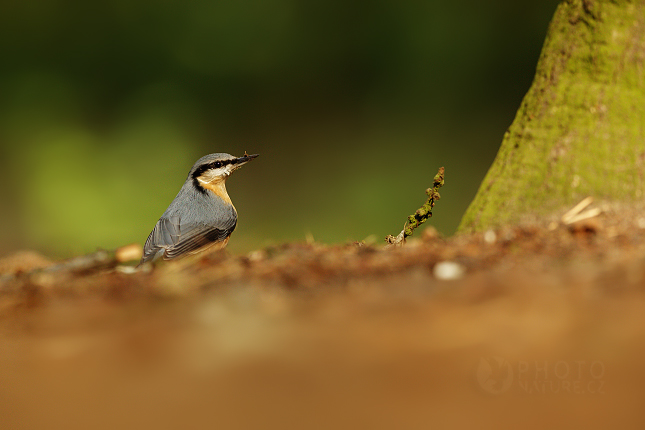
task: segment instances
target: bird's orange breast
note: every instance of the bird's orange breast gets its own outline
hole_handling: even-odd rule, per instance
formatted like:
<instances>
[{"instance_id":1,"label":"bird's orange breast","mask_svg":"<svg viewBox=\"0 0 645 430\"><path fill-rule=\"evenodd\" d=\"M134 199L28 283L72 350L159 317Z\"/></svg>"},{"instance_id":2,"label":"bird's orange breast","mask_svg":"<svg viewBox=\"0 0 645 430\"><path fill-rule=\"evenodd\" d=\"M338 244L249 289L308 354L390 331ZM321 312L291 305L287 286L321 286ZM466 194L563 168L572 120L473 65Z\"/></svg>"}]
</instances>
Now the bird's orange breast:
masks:
<instances>
[{"instance_id":1,"label":"bird's orange breast","mask_svg":"<svg viewBox=\"0 0 645 430\"><path fill-rule=\"evenodd\" d=\"M201 186L205 189L207 189L211 191L219 197L225 202L230 205L233 206L232 202L228 194L226 189L224 180L218 180L220 181L201 182Z\"/></svg>"}]
</instances>

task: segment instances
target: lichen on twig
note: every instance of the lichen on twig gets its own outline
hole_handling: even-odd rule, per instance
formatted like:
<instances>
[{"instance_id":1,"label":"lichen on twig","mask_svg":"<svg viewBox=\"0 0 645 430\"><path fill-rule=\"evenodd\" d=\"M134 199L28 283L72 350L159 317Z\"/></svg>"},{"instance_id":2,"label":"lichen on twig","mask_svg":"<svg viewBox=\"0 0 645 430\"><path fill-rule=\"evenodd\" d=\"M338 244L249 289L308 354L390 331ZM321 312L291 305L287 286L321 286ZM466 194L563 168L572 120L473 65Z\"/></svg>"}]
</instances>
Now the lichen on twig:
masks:
<instances>
[{"instance_id":1,"label":"lichen on twig","mask_svg":"<svg viewBox=\"0 0 645 430\"><path fill-rule=\"evenodd\" d=\"M400 245L404 243L407 238L412 235L414 230L426 221L432 216L432 210L436 201L440 199L440 195L438 189L444 185L444 167L440 167L437 174L435 175L432 188L428 188L426 191L428 198L422 207L416 210L414 214L409 216L402 231L396 237L389 235L384 239L388 244L395 245Z\"/></svg>"}]
</instances>

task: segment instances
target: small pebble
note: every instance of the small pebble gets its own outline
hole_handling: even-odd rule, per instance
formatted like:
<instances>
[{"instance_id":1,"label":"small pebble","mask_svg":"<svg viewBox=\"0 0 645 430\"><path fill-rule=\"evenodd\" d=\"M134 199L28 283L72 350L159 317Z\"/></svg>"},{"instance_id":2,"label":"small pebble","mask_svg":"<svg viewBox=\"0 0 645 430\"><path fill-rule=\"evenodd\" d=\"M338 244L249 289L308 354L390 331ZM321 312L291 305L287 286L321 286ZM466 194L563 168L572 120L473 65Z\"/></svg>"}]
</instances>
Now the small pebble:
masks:
<instances>
[{"instance_id":1,"label":"small pebble","mask_svg":"<svg viewBox=\"0 0 645 430\"><path fill-rule=\"evenodd\" d=\"M454 280L461 279L465 274L465 267L458 263L449 261L445 261L436 264L433 269L433 274L437 279L444 280Z\"/></svg>"},{"instance_id":2,"label":"small pebble","mask_svg":"<svg viewBox=\"0 0 645 430\"><path fill-rule=\"evenodd\" d=\"M645 229L645 219L644 217L640 217L637 222L640 229Z\"/></svg>"},{"instance_id":3,"label":"small pebble","mask_svg":"<svg viewBox=\"0 0 645 430\"><path fill-rule=\"evenodd\" d=\"M494 232L491 228L484 233L484 241L488 244L493 244L496 242L497 238L495 231Z\"/></svg>"},{"instance_id":4,"label":"small pebble","mask_svg":"<svg viewBox=\"0 0 645 430\"><path fill-rule=\"evenodd\" d=\"M140 260L143 254L143 250L141 245L137 243L134 243L129 245L123 246L115 250L115 258L119 263L123 263L131 261L135 261Z\"/></svg>"},{"instance_id":5,"label":"small pebble","mask_svg":"<svg viewBox=\"0 0 645 430\"><path fill-rule=\"evenodd\" d=\"M261 250L256 250L251 252L250 252L247 257L251 262L256 262L264 260L267 256L265 251Z\"/></svg>"},{"instance_id":6,"label":"small pebble","mask_svg":"<svg viewBox=\"0 0 645 430\"><path fill-rule=\"evenodd\" d=\"M139 271L136 267L132 266L127 266L121 265L123 266L117 266L115 267L115 271L123 274L133 274L139 272Z\"/></svg>"}]
</instances>

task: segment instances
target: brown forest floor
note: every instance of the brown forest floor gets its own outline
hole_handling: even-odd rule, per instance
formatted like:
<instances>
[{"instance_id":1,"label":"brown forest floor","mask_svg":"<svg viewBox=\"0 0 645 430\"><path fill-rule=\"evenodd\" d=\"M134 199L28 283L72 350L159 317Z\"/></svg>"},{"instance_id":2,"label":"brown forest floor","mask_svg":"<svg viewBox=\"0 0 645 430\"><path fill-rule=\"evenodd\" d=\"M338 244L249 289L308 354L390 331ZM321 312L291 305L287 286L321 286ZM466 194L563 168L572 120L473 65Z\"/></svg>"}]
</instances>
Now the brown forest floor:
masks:
<instances>
[{"instance_id":1,"label":"brown forest floor","mask_svg":"<svg viewBox=\"0 0 645 430\"><path fill-rule=\"evenodd\" d=\"M538 223L503 228L492 234L461 235L445 239L429 234L398 249L374 245L287 244L241 256L215 255L161 265L152 271L127 274L107 268L46 269L28 272L27 266L48 266L45 259L26 252L0 262L0 393L0 421L6 429L215 428L642 428L645 423L645 223L641 210L613 209L576 225ZM454 280L438 279L438 262L456 262L466 273Z\"/></svg>"}]
</instances>

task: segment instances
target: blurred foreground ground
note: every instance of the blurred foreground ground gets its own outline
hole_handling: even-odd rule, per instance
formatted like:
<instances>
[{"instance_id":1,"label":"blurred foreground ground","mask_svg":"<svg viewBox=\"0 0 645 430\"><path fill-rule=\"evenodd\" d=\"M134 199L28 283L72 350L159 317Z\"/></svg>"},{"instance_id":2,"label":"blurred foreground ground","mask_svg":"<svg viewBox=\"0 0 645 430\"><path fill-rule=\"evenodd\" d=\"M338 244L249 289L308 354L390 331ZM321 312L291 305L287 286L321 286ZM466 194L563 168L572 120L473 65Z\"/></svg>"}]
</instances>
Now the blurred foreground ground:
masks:
<instances>
[{"instance_id":1,"label":"blurred foreground ground","mask_svg":"<svg viewBox=\"0 0 645 430\"><path fill-rule=\"evenodd\" d=\"M244 256L215 256L163 265L148 273L125 274L110 270L67 273L63 270L17 271L20 266L47 266L46 259L26 254L0 263L0 419L2 428L116 429L120 428L370 428L642 428L645 418L642 407L645 379L645 219L632 209L605 208L603 215L573 227L560 224L526 224L488 233L442 239L426 232L423 240L411 241L404 248L386 249L380 245L350 244L332 247L316 244L289 244L257 251ZM443 261L457 262L466 271L463 277L451 281L438 279L436 264Z\"/></svg>"}]
</instances>

